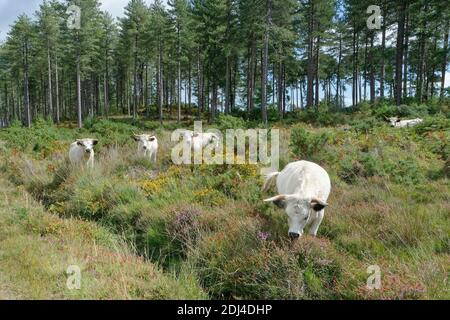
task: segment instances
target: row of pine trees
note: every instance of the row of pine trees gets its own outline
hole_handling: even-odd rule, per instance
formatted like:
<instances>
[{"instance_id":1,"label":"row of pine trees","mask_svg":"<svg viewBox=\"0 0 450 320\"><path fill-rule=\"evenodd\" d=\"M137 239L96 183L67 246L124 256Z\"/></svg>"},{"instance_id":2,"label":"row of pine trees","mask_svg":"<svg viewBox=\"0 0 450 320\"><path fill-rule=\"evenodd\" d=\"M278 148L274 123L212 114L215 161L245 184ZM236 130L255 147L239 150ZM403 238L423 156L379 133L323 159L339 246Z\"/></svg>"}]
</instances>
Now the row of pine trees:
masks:
<instances>
[{"instance_id":1,"label":"row of pine trees","mask_svg":"<svg viewBox=\"0 0 450 320\"><path fill-rule=\"evenodd\" d=\"M116 21L109 13L101 11L99 0L50 0L43 2L34 16L20 15L11 27L6 39L0 46L0 119L3 126L17 120L30 127L34 118L41 116L56 121L77 120L79 128L86 117L118 115L143 116L161 120L174 116L179 122L185 114L206 115L212 122L219 112L230 113L235 112L267 122L269 109L282 115L296 108L316 108L322 103L335 108L345 107L345 97L351 97L352 106L364 101L374 104L381 99L391 99L397 104L445 98L448 94L445 88L445 75L447 67L450 9L445 0L169 0L166 5L160 1L130 0L125 8L124 16ZM367 28L368 6L374 4L380 7L382 17L379 29ZM77 5L81 10L80 29L69 29L67 7Z\"/></svg>"}]
</instances>

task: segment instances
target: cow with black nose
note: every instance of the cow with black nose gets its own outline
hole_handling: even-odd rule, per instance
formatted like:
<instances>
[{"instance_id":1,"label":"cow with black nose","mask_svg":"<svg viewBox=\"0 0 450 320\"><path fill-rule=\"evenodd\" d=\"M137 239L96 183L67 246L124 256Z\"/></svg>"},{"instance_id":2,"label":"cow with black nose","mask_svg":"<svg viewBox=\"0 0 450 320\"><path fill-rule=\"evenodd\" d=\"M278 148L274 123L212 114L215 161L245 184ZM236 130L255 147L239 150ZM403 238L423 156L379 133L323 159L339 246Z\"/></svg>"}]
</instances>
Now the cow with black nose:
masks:
<instances>
[{"instance_id":1,"label":"cow with black nose","mask_svg":"<svg viewBox=\"0 0 450 320\"><path fill-rule=\"evenodd\" d=\"M133 138L138 144L137 152L139 156L149 157L148 158L151 162L156 162L156 158L158 149L158 141L156 137L152 135L146 134L142 134L138 135L134 134Z\"/></svg>"},{"instance_id":2,"label":"cow with black nose","mask_svg":"<svg viewBox=\"0 0 450 320\"><path fill-rule=\"evenodd\" d=\"M301 236L306 225L310 225L309 230L309 234L316 236L319 227L324 217L324 209L327 205L327 201L331 188L330 178L326 171L320 166L312 162L302 160L290 163L280 172L276 172L269 174L264 184L263 191L267 191L276 179L277 190L279 194L273 197L263 200L266 202L272 202L278 206L285 209L288 219L289 228L288 235L294 239Z\"/></svg>"},{"instance_id":3,"label":"cow with black nose","mask_svg":"<svg viewBox=\"0 0 450 320\"><path fill-rule=\"evenodd\" d=\"M87 167L92 169L94 166L94 146L98 143L97 139L86 138L84 139L78 139L70 145L69 158L70 162L74 165L85 163Z\"/></svg>"}]
</instances>

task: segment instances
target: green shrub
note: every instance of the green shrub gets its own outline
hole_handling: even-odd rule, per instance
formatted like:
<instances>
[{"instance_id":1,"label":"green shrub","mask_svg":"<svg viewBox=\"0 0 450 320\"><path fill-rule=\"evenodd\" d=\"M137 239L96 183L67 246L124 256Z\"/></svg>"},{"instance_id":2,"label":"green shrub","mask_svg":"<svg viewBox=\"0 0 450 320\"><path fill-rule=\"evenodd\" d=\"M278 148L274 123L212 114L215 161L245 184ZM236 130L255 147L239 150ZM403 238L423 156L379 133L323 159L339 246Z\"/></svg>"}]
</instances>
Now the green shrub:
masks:
<instances>
[{"instance_id":1,"label":"green shrub","mask_svg":"<svg viewBox=\"0 0 450 320\"><path fill-rule=\"evenodd\" d=\"M15 125L0 131L0 139L4 140L7 146L24 152L31 152L39 158L44 158L54 153L68 150L68 143L62 142L74 138L74 132L64 128L59 128L47 121L40 118L38 118L31 128L26 128Z\"/></svg>"},{"instance_id":2,"label":"green shrub","mask_svg":"<svg viewBox=\"0 0 450 320\"><path fill-rule=\"evenodd\" d=\"M374 117L367 117L369 118L354 120L349 123L356 132L367 133L371 131L374 128L381 125L384 122L381 122Z\"/></svg>"},{"instance_id":3,"label":"green shrub","mask_svg":"<svg viewBox=\"0 0 450 320\"><path fill-rule=\"evenodd\" d=\"M450 120L449 118L441 117L435 117L431 118L428 118L424 120L421 124L417 125L414 127L414 131L419 134L424 134L430 132L447 130L447 134L450 129Z\"/></svg>"},{"instance_id":4,"label":"green shrub","mask_svg":"<svg viewBox=\"0 0 450 320\"><path fill-rule=\"evenodd\" d=\"M407 157L406 159L396 162L395 168L391 174L393 178L397 183L408 184L419 184L424 182L425 178L423 171L419 167L416 160L411 157Z\"/></svg>"},{"instance_id":5,"label":"green shrub","mask_svg":"<svg viewBox=\"0 0 450 320\"><path fill-rule=\"evenodd\" d=\"M89 130L90 133L93 133L93 137L99 138L99 148L106 146L122 145L130 143L132 134L137 131L134 126L128 124L106 120L102 119L102 120L91 121L93 123L87 126L85 123L85 128Z\"/></svg>"},{"instance_id":6,"label":"green shrub","mask_svg":"<svg viewBox=\"0 0 450 320\"><path fill-rule=\"evenodd\" d=\"M324 132L316 133L310 132L300 126L292 127L290 141L290 147L294 155L302 159L314 159L314 155L318 153L323 152L323 148L329 143L333 143L334 137L330 132Z\"/></svg>"},{"instance_id":7,"label":"green shrub","mask_svg":"<svg viewBox=\"0 0 450 320\"><path fill-rule=\"evenodd\" d=\"M245 129L246 127L246 122L241 118L230 115L220 114L217 118L215 123L214 126L223 132L227 129Z\"/></svg>"},{"instance_id":8,"label":"green shrub","mask_svg":"<svg viewBox=\"0 0 450 320\"><path fill-rule=\"evenodd\" d=\"M347 120L345 116L342 112L328 111L326 107L324 111L323 108L318 110L314 108L304 110L300 109L294 111L293 117L299 121L311 124L323 126L329 126L342 124L346 123Z\"/></svg>"}]
</instances>

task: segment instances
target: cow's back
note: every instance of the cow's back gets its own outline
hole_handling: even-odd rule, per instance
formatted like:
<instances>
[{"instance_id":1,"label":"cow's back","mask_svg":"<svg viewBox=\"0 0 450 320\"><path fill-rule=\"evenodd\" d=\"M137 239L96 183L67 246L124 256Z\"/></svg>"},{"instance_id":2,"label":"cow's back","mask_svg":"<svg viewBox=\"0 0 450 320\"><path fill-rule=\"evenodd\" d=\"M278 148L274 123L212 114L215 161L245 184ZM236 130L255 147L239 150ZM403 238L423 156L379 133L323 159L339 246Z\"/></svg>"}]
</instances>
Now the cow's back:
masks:
<instances>
[{"instance_id":1,"label":"cow's back","mask_svg":"<svg viewBox=\"0 0 450 320\"><path fill-rule=\"evenodd\" d=\"M300 194L305 197L317 197L325 201L326 201L329 195L331 187L329 176L325 170L320 166L312 162L303 160L290 163L281 171L277 178L277 188L279 194Z\"/></svg>"}]
</instances>

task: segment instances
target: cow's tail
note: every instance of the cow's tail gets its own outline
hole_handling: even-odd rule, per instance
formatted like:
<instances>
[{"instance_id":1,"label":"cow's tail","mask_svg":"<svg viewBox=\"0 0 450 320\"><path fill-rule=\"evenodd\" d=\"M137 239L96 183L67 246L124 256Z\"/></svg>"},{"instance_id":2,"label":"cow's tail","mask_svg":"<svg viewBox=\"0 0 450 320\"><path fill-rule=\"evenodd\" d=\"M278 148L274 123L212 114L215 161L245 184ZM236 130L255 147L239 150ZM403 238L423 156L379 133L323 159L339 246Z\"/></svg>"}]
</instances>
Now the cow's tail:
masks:
<instances>
[{"instance_id":1,"label":"cow's tail","mask_svg":"<svg viewBox=\"0 0 450 320\"><path fill-rule=\"evenodd\" d=\"M274 184L275 180L276 182L276 177L278 176L280 172L273 172L266 175L266 177L262 190L264 192L268 191Z\"/></svg>"}]
</instances>

